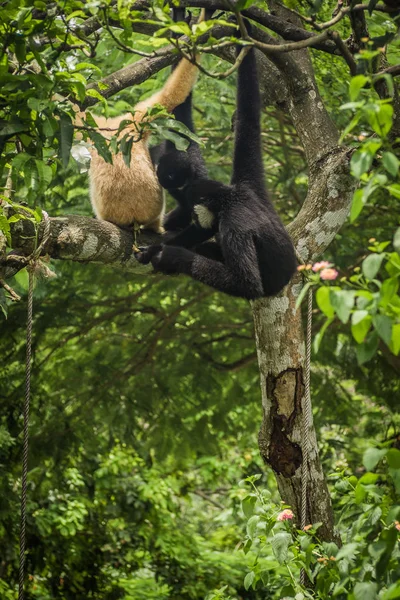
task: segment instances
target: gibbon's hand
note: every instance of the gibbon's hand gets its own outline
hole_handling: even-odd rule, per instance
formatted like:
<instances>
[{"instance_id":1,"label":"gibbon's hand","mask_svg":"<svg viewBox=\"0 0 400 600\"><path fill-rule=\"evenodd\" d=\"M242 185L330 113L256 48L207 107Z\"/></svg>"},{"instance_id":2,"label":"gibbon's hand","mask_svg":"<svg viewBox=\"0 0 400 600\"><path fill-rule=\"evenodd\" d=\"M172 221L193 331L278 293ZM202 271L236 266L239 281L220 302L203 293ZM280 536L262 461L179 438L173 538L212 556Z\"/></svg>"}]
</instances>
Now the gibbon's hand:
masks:
<instances>
[{"instance_id":1,"label":"gibbon's hand","mask_svg":"<svg viewBox=\"0 0 400 600\"><path fill-rule=\"evenodd\" d=\"M151 262L155 271L160 272L167 274L176 274L181 272L179 265L179 260L174 260L175 250L177 250L178 256L182 249L169 246L162 245L159 252L152 256Z\"/></svg>"},{"instance_id":2,"label":"gibbon's hand","mask_svg":"<svg viewBox=\"0 0 400 600\"><path fill-rule=\"evenodd\" d=\"M139 247L139 252L134 252L136 260L142 264L149 264L154 256L162 250L162 244L158 245L154 245L145 247Z\"/></svg>"},{"instance_id":3,"label":"gibbon's hand","mask_svg":"<svg viewBox=\"0 0 400 600\"><path fill-rule=\"evenodd\" d=\"M193 252L184 248L166 245L161 245L159 246L152 246L145 252L151 252L151 257L146 255L145 260L152 263L152 265L155 271L170 275L182 273L191 274L192 270L192 265L195 255Z\"/></svg>"}]
</instances>

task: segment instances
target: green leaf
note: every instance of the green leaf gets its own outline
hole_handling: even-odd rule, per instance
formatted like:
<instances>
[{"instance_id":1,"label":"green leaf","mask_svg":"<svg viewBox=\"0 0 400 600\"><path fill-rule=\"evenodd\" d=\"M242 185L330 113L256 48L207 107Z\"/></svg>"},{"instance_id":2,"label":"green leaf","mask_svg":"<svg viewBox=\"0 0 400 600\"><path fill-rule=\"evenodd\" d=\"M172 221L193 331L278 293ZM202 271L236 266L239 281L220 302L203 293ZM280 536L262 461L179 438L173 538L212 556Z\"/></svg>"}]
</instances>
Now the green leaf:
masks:
<instances>
[{"instance_id":1,"label":"green leaf","mask_svg":"<svg viewBox=\"0 0 400 600\"><path fill-rule=\"evenodd\" d=\"M255 579L255 573L254 571L250 571L246 576L244 580L244 584L245 590L248 590L252 585Z\"/></svg>"},{"instance_id":2,"label":"green leaf","mask_svg":"<svg viewBox=\"0 0 400 600\"><path fill-rule=\"evenodd\" d=\"M359 483L365 485L371 485L376 484L380 477L381 476L375 473L374 473L369 472L365 474L360 478Z\"/></svg>"},{"instance_id":3,"label":"green leaf","mask_svg":"<svg viewBox=\"0 0 400 600\"><path fill-rule=\"evenodd\" d=\"M250 518L253 515L255 506L257 501L257 497L254 495L249 495L242 500L242 508L243 512L246 517L246 518Z\"/></svg>"},{"instance_id":4,"label":"green leaf","mask_svg":"<svg viewBox=\"0 0 400 600\"><path fill-rule=\"evenodd\" d=\"M390 468L395 469L400 469L400 452L397 448L392 448L387 451L387 460Z\"/></svg>"},{"instance_id":5,"label":"green leaf","mask_svg":"<svg viewBox=\"0 0 400 600\"><path fill-rule=\"evenodd\" d=\"M18 133L24 131L30 130L27 124L17 120L15 120L8 122L3 122L0 128L0 137L11 137L14 133Z\"/></svg>"},{"instance_id":6,"label":"green leaf","mask_svg":"<svg viewBox=\"0 0 400 600\"><path fill-rule=\"evenodd\" d=\"M394 549L397 542L397 537L398 531L393 527L389 529L382 531L379 537L379 542L383 542L386 546L384 552L376 565L376 574L379 579L385 575Z\"/></svg>"},{"instance_id":7,"label":"green leaf","mask_svg":"<svg viewBox=\"0 0 400 600\"><path fill-rule=\"evenodd\" d=\"M355 310L352 315L352 321L351 330L353 337L358 344L361 344L364 340L371 326L372 318L366 310Z\"/></svg>"},{"instance_id":8,"label":"green leaf","mask_svg":"<svg viewBox=\"0 0 400 600\"><path fill-rule=\"evenodd\" d=\"M355 494L354 496L356 504L360 504L364 501L367 494L367 491L363 485L359 482L358 482L355 489Z\"/></svg>"},{"instance_id":9,"label":"green leaf","mask_svg":"<svg viewBox=\"0 0 400 600\"><path fill-rule=\"evenodd\" d=\"M120 143L119 148L122 153L124 162L127 167L130 168L131 164L131 155L133 142L133 138L128 132L122 139Z\"/></svg>"},{"instance_id":10,"label":"green leaf","mask_svg":"<svg viewBox=\"0 0 400 600\"><path fill-rule=\"evenodd\" d=\"M351 171L354 177L360 179L362 175L370 170L374 156L374 154L360 150L355 152L352 156L350 163L351 167Z\"/></svg>"},{"instance_id":11,"label":"green leaf","mask_svg":"<svg viewBox=\"0 0 400 600\"><path fill-rule=\"evenodd\" d=\"M381 266L381 264L385 256L384 254L377 254L375 253L370 255L363 261L362 266L362 273L367 279L371 280L375 278Z\"/></svg>"},{"instance_id":12,"label":"green leaf","mask_svg":"<svg viewBox=\"0 0 400 600\"><path fill-rule=\"evenodd\" d=\"M296 301L295 307L296 309L297 310L300 306L304 298L312 284L310 283L312 282L307 282L303 287Z\"/></svg>"},{"instance_id":13,"label":"green leaf","mask_svg":"<svg viewBox=\"0 0 400 600\"><path fill-rule=\"evenodd\" d=\"M36 166L39 177L39 181L40 183L41 189L46 189L49 184L50 184L52 180L53 174L51 167L47 165L41 160L35 159Z\"/></svg>"},{"instance_id":14,"label":"green leaf","mask_svg":"<svg viewBox=\"0 0 400 600\"><path fill-rule=\"evenodd\" d=\"M337 561L341 560L345 558L351 557L355 555L355 552L358 548L358 544L354 543L349 543L344 545L343 545L339 550L336 556Z\"/></svg>"},{"instance_id":15,"label":"green leaf","mask_svg":"<svg viewBox=\"0 0 400 600\"><path fill-rule=\"evenodd\" d=\"M392 335L392 320L386 315L377 314L373 317L372 321L374 327L378 333L379 337L384 341L387 346L389 346L391 341Z\"/></svg>"},{"instance_id":16,"label":"green leaf","mask_svg":"<svg viewBox=\"0 0 400 600\"><path fill-rule=\"evenodd\" d=\"M398 184L394 184L392 185L386 187L386 188L392 196L393 196L398 199L400 199L400 185Z\"/></svg>"},{"instance_id":17,"label":"green leaf","mask_svg":"<svg viewBox=\"0 0 400 600\"><path fill-rule=\"evenodd\" d=\"M379 340L378 335L375 330L367 335L367 337L365 341L357 347L356 352L357 356L358 364L361 365L369 361L375 354L378 348Z\"/></svg>"},{"instance_id":18,"label":"green leaf","mask_svg":"<svg viewBox=\"0 0 400 600\"><path fill-rule=\"evenodd\" d=\"M383 281L380 291L380 299L379 304L382 308L386 308L398 291L399 285L399 281L398 277L392 277Z\"/></svg>"},{"instance_id":19,"label":"green leaf","mask_svg":"<svg viewBox=\"0 0 400 600\"><path fill-rule=\"evenodd\" d=\"M94 98L98 100L102 103L103 106L107 106L107 104L106 99L102 96L98 90L94 88L91 88L86 90L86 96L88 96Z\"/></svg>"},{"instance_id":20,"label":"green leaf","mask_svg":"<svg viewBox=\"0 0 400 600\"><path fill-rule=\"evenodd\" d=\"M316 301L318 306L323 313L329 318L333 318L335 314L335 311L331 303L330 298L330 288L327 286L322 286L317 289L316 295Z\"/></svg>"},{"instance_id":21,"label":"green leaf","mask_svg":"<svg viewBox=\"0 0 400 600\"><path fill-rule=\"evenodd\" d=\"M255 2L257 0L238 0L235 5L235 10L239 12L247 9L252 6Z\"/></svg>"},{"instance_id":22,"label":"green leaf","mask_svg":"<svg viewBox=\"0 0 400 600\"><path fill-rule=\"evenodd\" d=\"M11 246L11 239L10 226L9 221L4 214L0 214L0 231L5 235L8 245Z\"/></svg>"},{"instance_id":23,"label":"green leaf","mask_svg":"<svg viewBox=\"0 0 400 600\"><path fill-rule=\"evenodd\" d=\"M188 148L189 144L189 140L177 133L168 129L163 129L163 134L164 138L174 143L176 149L180 151L184 151Z\"/></svg>"},{"instance_id":24,"label":"green leaf","mask_svg":"<svg viewBox=\"0 0 400 600\"><path fill-rule=\"evenodd\" d=\"M364 75L357 75L351 79L349 90L350 100L354 101L357 99L362 88L368 83L369 79L369 78Z\"/></svg>"},{"instance_id":25,"label":"green leaf","mask_svg":"<svg viewBox=\"0 0 400 600\"><path fill-rule=\"evenodd\" d=\"M254 539L256 533L257 527L260 521L260 517L258 515L254 515L248 520L246 528L247 535L248 535L250 539Z\"/></svg>"},{"instance_id":26,"label":"green leaf","mask_svg":"<svg viewBox=\"0 0 400 600\"><path fill-rule=\"evenodd\" d=\"M7 319L8 312L8 308L6 296L5 292L3 288L0 288L0 309L4 317Z\"/></svg>"},{"instance_id":27,"label":"green leaf","mask_svg":"<svg viewBox=\"0 0 400 600\"><path fill-rule=\"evenodd\" d=\"M400 598L400 582L397 582L392 585L385 591L381 597L381 600L399 600Z\"/></svg>"},{"instance_id":28,"label":"green leaf","mask_svg":"<svg viewBox=\"0 0 400 600\"><path fill-rule=\"evenodd\" d=\"M378 464L382 458L387 454L387 449L369 448L364 452L363 459L363 464L368 471L372 471Z\"/></svg>"},{"instance_id":29,"label":"green leaf","mask_svg":"<svg viewBox=\"0 0 400 600\"><path fill-rule=\"evenodd\" d=\"M364 199L364 188L359 188L354 191L352 202L350 214L350 223L354 222L361 212L365 204Z\"/></svg>"},{"instance_id":30,"label":"green leaf","mask_svg":"<svg viewBox=\"0 0 400 600\"><path fill-rule=\"evenodd\" d=\"M393 107L389 104L373 104L370 109L366 111L367 115L368 121L374 131L380 136L385 138L391 129L393 121Z\"/></svg>"},{"instance_id":31,"label":"green leaf","mask_svg":"<svg viewBox=\"0 0 400 600\"><path fill-rule=\"evenodd\" d=\"M344 324L347 323L354 305L355 293L354 291L346 290L342 290L338 291L334 290L331 290L331 303L336 313L339 318Z\"/></svg>"},{"instance_id":32,"label":"green leaf","mask_svg":"<svg viewBox=\"0 0 400 600\"><path fill-rule=\"evenodd\" d=\"M396 231L394 235L393 241L393 245L397 253L400 254L400 226Z\"/></svg>"},{"instance_id":33,"label":"green leaf","mask_svg":"<svg viewBox=\"0 0 400 600\"><path fill-rule=\"evenodd\" d=\"M61 159L63 167L67 168L70 156L70 151L72 146L74 129L71 118L67 113L63 112L60 115L60 129L59 152L59 156Z\"/></svg>"},{"instance_id":34,"label":"green leaf","mask_svg":"<svg viewBox=\"0 0 400 600\"><path fill-rule=\"evenodd\" d=\"M272 538L271 543L273 552L276 558L281 565L287 560L288 554L288 549L290 544L292 540L292 536L286 532L279 532Z\"/></svg>"},{"instance_id":35,"label":"green leaf","mask_svg":"<svg viewBox=\"0 0 400 600\"><path fill-rule=\"evenodd\" d=\"M372 582L361 582L355 584L354 591L354 596L355 600L376 600L377 596L378 588L376 583Z\"/></svg>"},{"instance_id":36,"label":"green leaf","mask_svg":"<svg viewBox=\"0 0 400 600\"><path fill-rule=\"evenodd\" d=\"M112 164L112 155L108 146L106 139L99 133L95 131L90 130L88 133L89 138L94 142L95 148L100 156L107 162Z\"/></svg>"},{"instance_id":37,"label":"green leaf","mask_svg":"<svg viewBox=\"0 0 400 600\"><path fill-rule=\"evenodd\" d=\"M344 130L340 138L339 143L341 144L343 140L346 136L349 133L357 126L359 122L361 117L361 113L357 113L353 118L351 121ZM341 106L341 110L345 108L345 106Z\"/></svg>"},{"instance_id":38,"label":"green leaf","mask_svg":"<svg viewBox=\"0 0 400 600\"><path fill-rule=\"evenodd\" d=\"M313 346L314 352L317 353L318 352L324 335L327 329L330 325L333 322L334 318L329 318L331 319L327 319L319 331L316 335L314 339Z\"/></svg>"},{"instance_id":39,"label":"green leaf","mask_svg":"<svg viewBox=\"0 0 400 600\"><path fill-rule=\"evenodd\" d=\"M382 158L383 164L385 168L394 179L396 177L399 169L400 162L398 158L391 152L385 152Z\"/></svg>"},{"instance_id":40,"label":"green leaf","mask_svg":"<svg viewBox=\"0 0 400 600\"><path fill-rule=\"evenodd\" d=\"M400 495L400 470L398 469L390 469L389 467L388 471L390 476L393 481L394 487L395 487L395 491L397 495Z\"/></svg>"},{"instance_id":41,"label":"green leaf","mask_svg":"<svg viewBox=\"0 0 400 600\"><path fill-rule=\"evenodd\" d=\"M397 356L399 354L400 350L400 323L398 324L394 324L392 327L392 337L390 347L391 351Z\"/></svg>"}]
</instances>

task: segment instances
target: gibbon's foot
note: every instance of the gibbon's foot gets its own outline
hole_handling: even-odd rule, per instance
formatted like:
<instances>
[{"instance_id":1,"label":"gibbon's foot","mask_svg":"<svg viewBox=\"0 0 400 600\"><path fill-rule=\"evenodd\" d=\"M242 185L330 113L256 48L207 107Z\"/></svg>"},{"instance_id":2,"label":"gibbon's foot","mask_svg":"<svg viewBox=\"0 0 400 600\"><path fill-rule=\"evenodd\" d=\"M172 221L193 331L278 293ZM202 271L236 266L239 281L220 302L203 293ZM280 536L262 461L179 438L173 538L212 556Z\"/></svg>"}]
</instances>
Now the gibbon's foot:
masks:
<instances>
[{"instance_id":1,"label":"gibbon's foot","mask_svg":"<svg viewBox=\"0 0 400 600\"><path fill-rule=\"evenodd\" d=\"M163 247L160 243L160 245L154 245L146 247L139 248L139 252L135 254L135 258L142 264L149 264L152 260L152 259L156 254L161 252Z\"/></svg>"}]
</instances>

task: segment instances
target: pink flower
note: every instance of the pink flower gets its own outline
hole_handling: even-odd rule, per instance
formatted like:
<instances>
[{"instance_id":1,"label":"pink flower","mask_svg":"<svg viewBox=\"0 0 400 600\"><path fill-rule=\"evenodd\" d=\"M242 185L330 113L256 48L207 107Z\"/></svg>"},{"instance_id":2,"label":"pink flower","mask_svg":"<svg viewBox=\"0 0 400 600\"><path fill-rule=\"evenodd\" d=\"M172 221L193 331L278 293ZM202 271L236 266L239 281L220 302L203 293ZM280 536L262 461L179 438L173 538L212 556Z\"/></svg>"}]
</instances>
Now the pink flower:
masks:
<instances>
[{"instance_id":1,"label":"pink flower","mask_svg":"<svg viewBox=\"0 0 400 600\"><path fill-rule=\"evenodd\" d=\"M400 523L399 521L395 521L394 524L396 529L400 532Z\"/></svg>"},{"instance_id":2,"label":"pink flower","mask_svg":"<svg viewBox=\"0 0 400 600\"><path fill-rule=\"evenodd\" d=\"M312 267L313 272L317 272L321 270L331 266L331 265L332 264L327 261L316 262Z\"/></svg>"},{"instance_id":3,"label":"pink flower","mask_svg":"<svg viewBox=\"0 0 400 600\"><path fill-rule=\"evenodd\" d=\"M335 280L339 274L338 271L332 268L325 268L320 272L320 276L322 280Z\"/></svg>"},{"instance_id":4,"label":"pink flower","mask_svg":"<svg viewBox=\"0 0 400 600\"><path fill-rule=\"evenodd\" d=\"M289 520L294 518L294 513L289 509L285 509L280 513L278 514L277 519L278 521L282 521Z\"/></svg>"}]
</instances>

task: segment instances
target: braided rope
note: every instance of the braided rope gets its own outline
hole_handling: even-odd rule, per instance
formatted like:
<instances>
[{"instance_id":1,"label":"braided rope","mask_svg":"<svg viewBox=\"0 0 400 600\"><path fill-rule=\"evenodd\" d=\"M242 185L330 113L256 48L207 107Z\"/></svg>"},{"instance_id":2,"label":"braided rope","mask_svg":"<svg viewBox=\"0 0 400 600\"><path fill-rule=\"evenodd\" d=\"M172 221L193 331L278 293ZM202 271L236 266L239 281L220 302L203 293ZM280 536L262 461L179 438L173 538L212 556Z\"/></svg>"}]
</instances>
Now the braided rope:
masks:
<instances>
[{"instance_id":1,"label":"braided rope","mask_svg":"<svg viewBox=\"0 0 400 600\"><path fill-rule=\"evenodd\" d=\"M27 492L28 459L29 439L29 416L31 385L31 366L33 305L34 266L38 259L43 248L49 239L50 229L50 221L47 213L43 210L44 222L44 230L41 242L27 260L28 264L27 268L29 277L27 315L26 348L25 383L25 394L23 410L23 446L22 469L21 497L20 520L20 537L19 566L19 579L18 600L24 600L24 590L25 570L26 554L25 556L26 544L26 514Z\"/></svg>"},{"instance_id":2,"label":"braided rope","mask_svg":"<svg viewBox=\"0 0 400 600\"><path fill-rule=\"evenodd\" d=\"M310 380L311 362L312 332L312 304L313 300L312 291L310 287L308 294L307 321L306 341L305 374L305 388L303 412L302 452L301 492L301 528L303 529L307 524L307 493L309 457L309 434L312 423L311 388ZM302 569L300 575L301 584L305 585L305 570Z\"/></svg>"}]
</instances>

